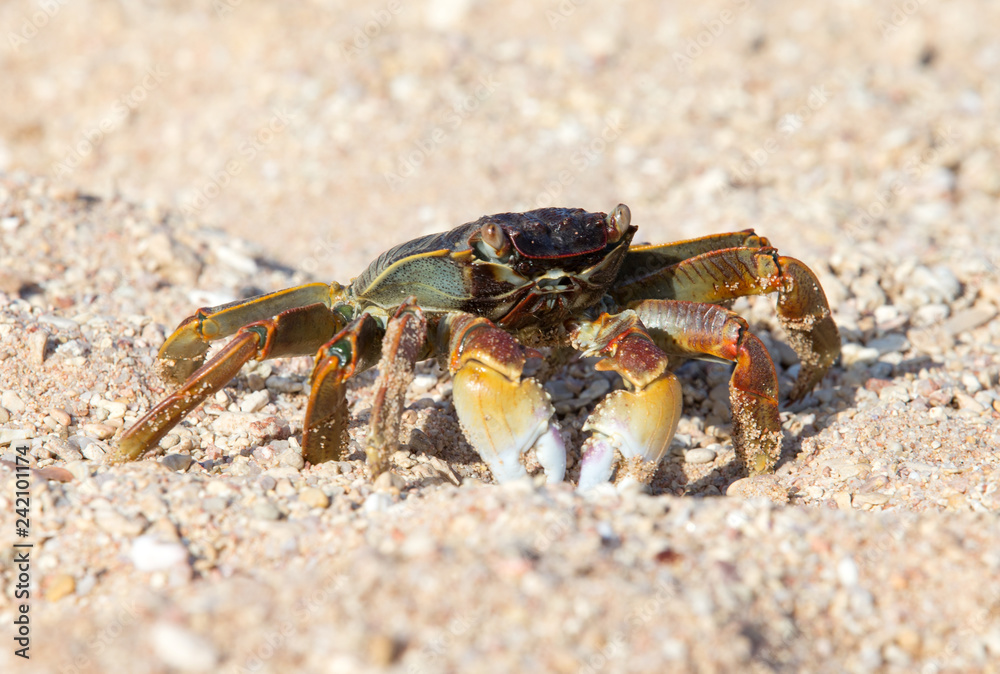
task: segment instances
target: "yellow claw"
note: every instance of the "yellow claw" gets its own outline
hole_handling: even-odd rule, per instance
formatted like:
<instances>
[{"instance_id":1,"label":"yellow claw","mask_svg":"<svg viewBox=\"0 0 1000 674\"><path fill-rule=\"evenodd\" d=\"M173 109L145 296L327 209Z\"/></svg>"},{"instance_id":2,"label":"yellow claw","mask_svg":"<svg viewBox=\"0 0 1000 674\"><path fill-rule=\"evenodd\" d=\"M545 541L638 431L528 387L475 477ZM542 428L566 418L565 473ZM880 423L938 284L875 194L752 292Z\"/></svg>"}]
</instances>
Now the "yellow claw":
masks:
<instances>
[{"instance_id":1,"label":"yellow claw","mask_svg":"<svg viewBox=\"0 0 1000 674\"><path fill-rule=\"evenodd\" d=\"M582 491L609 480L614 467L614 452L616 448L624 459L638 458L640 463L658 463L665 454L676 431L681 414L682 394L679 382L672 373L666 372L662 376L639 391L616 391L609 395L597 406L582 429L594 433L585 443L582 460L579 488ZM651 474L644 478L633 476L641 482L647 482Z\"/></svg>"},{"instance_id":2,"label":"yellow claw","mask_svg":"<svg viewBox=\"0 0 1000 674\"><path fill-rule=\"evenodd\" d=\"M565 469L565 449L557 427L549 421L555 411L541 385L533 379L513 381L493 368L474 360L467 360L454 377L453 399L458 416L469 441L489 466L494 477L499 483L523 477L526 473L520 459L522 453L533 447L550 483L563 481Z\"/></svg>"}]
</instances>

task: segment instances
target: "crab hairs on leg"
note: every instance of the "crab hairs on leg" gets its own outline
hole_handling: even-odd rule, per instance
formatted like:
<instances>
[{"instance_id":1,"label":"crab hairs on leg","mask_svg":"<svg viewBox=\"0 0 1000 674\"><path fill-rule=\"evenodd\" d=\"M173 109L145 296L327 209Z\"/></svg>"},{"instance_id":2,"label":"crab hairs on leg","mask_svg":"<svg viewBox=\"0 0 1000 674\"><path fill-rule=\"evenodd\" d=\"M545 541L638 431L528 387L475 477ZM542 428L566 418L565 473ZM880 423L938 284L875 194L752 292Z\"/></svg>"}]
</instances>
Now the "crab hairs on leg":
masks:
<instances>
[{"instance_id":1,"label":"crab hairs on leg","mask_svg":"<svg viewBox=\"0 0 1000 674\"><path fill-rule=\"evenodd\" d=\"M484 318L457 312L444 318L438 324L438 351L449 354L449 368L453 376L453 400L459 420L470 443L488 465L497 482L506 482L527 475L520 456L533 447L549 483L563 481L566 465L565 448L558 427L552 420L554 409L543 387L533 378L521 379L527 351L513 337Z\"/></svg>"},{"instance_id":2,"label":"crab hairs on leg","mask_svg":"<svg viewBox=\"0 0 1000 674\"><path fill-rule=\"evenodd\" d=\"M656 466L666 452L675 433L681 415L682 397L679 382L668 369L668 357L652 340L634 311L626 311L615 315L603 314L597 321L577 324L571 331L572 344L586 355L601 355L606 357L595 366L600 370L614 370L621 375L628 389L613 392L600 402L585 423L583 430L593 432L582 447L581 470L578 488L583 491L610 480L614 467L614 455L616 448L625 460L625 465L619 467L620 485L631 480L645 485L650 481Z\"/></svg>"},{"instance_id":3,"label":"crab hairs on leg","mask_svg":"<svg viewBox=\"0 0 1000 674\"><path fill-rule=\"evenodd\" d=\"M388 468L388 457L397 444L406 391L413 380L415 363L426 355L427 320L417 304L415 297L409 297L398 309L387 325L385 335L382 341L382 355L378 365L379 373L375 385L375 398L372 406L369 438L366 450L368 464L373 476L377 476Z\"/></svg>"},{"instance_id":4,"label":"crab hairs on leg","mask_svg":"<svg viewBox=\"0 0 1000 674\"><path fill-rule=\"evenodd\" d=\"M166 340L159 351L160 371L164 379L171 383L180 384L189 378L203 363L211 341L229 336L251 323L268 319L290 309L315 304L331 307L334 301L344 294L344 288L338 284L312 283L218 306L198 309L195 314L184 320Z\"/></svg>"},{"instance_id":5,"label":"crab hairs on leg","mask_svg":"<svg viewBox=\"0 0 1000 674\"><path fill-rule=\"evenodd\" d=\"M323 304L312 304L286 310L276 316L243 326L236 337L215 356L193 373L182 387L156 405L121 436L118 450L111 459L117 463L134 459L153 446L189 412L206 398L226 385L239 371L244 364L254 358L261 360L277 357L309 354L343 323L343 318L331 311Z\"/></svg>"},{"instance_id":6,"label":"crab hairs on leg","mask_svg":"<svg viewBox=\"0 0 1000 674\"><path fill-rule=\"evenodd\" d=\"M774 365L762 342L750 332L746 321L736 313L717 305L667 300L648 300L635 305L634 310L657 342L667 353L696 358L722 359L736 364L730 382L734 449L751 475L772 472L780 456L782 435L777 399L778 387Z\"/></svg>"},{"instance_id":7,"label":"crab hairs on leg","mask_svg":"<svg viewBox=\"0 0 1000 674\"><path fill-rule=\"evenodd\" d=\"M375 318L366 313L359 316L320 347L315 356L315 361L310 380L311 390L304 421L302 446L304 459L313 464L341 458L347 444L349 415L347 407L345 382L352 376L366 370L377 362L379 355L379 346L385 331Z\"/></svg>"}]
</instances>

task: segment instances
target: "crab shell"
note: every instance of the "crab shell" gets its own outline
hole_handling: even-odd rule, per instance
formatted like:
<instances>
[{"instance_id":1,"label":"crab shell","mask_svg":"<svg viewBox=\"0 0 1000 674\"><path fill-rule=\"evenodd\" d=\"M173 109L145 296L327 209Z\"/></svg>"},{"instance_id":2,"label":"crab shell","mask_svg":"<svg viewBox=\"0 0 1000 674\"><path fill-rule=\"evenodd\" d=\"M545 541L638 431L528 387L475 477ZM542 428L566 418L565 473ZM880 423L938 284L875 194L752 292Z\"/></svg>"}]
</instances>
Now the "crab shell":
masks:
<instances>
[{"instance_id":1,"label":"crab shell","mask_svg":"<svg viewBox=\"0 0 1000 674\"><path fill-rule=\"evenodd\" d=\"M630 216L623 206L609 216L580 209L550 208L523 213L507 213L487 216L447 232L418 238L393 248L380 256L348 287L348 301L362 306L375 305L392 312L411 295L424 312L465 312L482 316L510 330L532 325L544 330L561 324L580 311L598 303L618 273L637 228L629 223ZM499 230L510 245L496 250L482 239L491 227Z\"/></svg>"}]
</instances>

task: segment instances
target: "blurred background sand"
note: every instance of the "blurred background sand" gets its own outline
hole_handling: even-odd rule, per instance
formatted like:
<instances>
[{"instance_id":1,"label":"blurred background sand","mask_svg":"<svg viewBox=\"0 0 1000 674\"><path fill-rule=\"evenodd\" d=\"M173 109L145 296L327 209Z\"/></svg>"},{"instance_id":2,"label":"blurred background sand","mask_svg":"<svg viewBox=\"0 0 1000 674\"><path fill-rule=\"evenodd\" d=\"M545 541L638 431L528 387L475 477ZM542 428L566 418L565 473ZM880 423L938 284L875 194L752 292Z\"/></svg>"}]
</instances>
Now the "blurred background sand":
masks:
<instances>
[{"instance_id":1,"label":"blurred background sand","mask_svg":"<svg viewBox=\"0 0 1000 674\"><path fill-rule=\"evenodd\" d=\"M1000 68L1000 9L994 3L816 3L723 1L692 7L683 3L479 2L468 0L279 3L227 0L196 2L8 2L0 7L5 46L0 51L0 169L52 176L88 192L181 210L189 218L265 244L272 257L303 272L347 282L381 251L409 235L445 229L489 213L554 205L603 210L628 202L644 239L657 241L755 225L783 249L808 258L821 255L895 173L950 133L976 154L959 158L954 141L921 170L917 182L962 162L958 190L971 181L998 191L996 114Z\"/></svg>"}]
</instances>

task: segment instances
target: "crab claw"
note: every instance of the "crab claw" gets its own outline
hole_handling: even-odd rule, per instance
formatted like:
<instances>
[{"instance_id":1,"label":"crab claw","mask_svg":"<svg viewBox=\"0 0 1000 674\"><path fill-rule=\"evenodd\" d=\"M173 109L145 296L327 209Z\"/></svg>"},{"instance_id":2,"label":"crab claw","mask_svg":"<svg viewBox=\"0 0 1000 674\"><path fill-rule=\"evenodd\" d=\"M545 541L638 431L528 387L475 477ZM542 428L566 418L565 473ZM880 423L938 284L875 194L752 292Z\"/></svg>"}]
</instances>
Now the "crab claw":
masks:
<instances>
[{"instance_id":1,"label":"crab claw","mask_svg":"<svg viewBox=\"0 0 1000 674\"><path fill-rule=\"evenodd\" d=\"M543 388L535 379L513 381L494 369L476 361L467 361L454 378L454 402L458 416L469 441L488 465L497 482L506 482L525 476L526 472L521 462L521 455L533 447L549 483L563 481L566 465L565 448L557 427L550 422L554 410Z\"/></svg>"},{"instance_id":2,"label":"crab claw","mask_svg":"<svg viewBox=\"0 0 1000 674\"><path fill-rule=\"evenodd\" d=\"M566 465L565 448L557 425L551 421L554 409L546 392L535 379L521 377L526 357L526 350L510 335L485 319L467 314L456 314L441 322L442 337L447 340L453 381L453 400L459 420L469 441L489 467L497 482L510 481L527 475L521 460L522 454L533 448L549 483L558 482L564 479Z\"/></svg>"},{"instance_id":3,"label":"crab claw","mask_svg":"<svg viewBox=\"0 0 1000 674\"><path fill-rule=\"evenodd\" d=\"M652 340L634 311L626 311L616 315L604 314L595 321L577 324L572 336L575 345L587 354L600 354L606 357L595 365L598 370L615 371L621 375L629 390L613 392L599 403L582 428L593 432L583 445L578 490L584 491L611 479L616 449L625 460L619 468L619 485L632 481L648 485L658 463L665 453L676 430L681 415L682 395L679 382L669 370L667 356Z\"/></svg>"},{"instance_id":4,"label":"crab claw","mask_svg":"<svg viewBox=\"0 0 1000 674\"><path fill-rule=\"evenodd\" d=\"M584 491L611 479L614 466L614 454L616 449L625 460L619 470L621 477L619 481L631 479L641 483L648 483L656 466L665 454L676 431L681 414L682 393L679 383L672 373L666 372L663 376L639 391L615 391L607 396L587 419L582 429L593 433L583 445L578 490Z\"/></svg>"}]
</instances>

